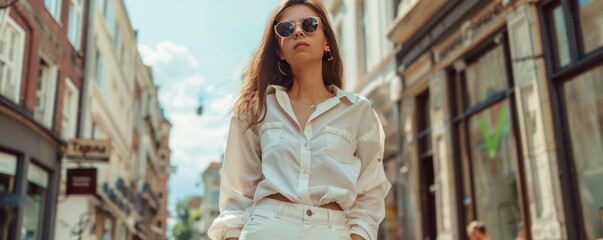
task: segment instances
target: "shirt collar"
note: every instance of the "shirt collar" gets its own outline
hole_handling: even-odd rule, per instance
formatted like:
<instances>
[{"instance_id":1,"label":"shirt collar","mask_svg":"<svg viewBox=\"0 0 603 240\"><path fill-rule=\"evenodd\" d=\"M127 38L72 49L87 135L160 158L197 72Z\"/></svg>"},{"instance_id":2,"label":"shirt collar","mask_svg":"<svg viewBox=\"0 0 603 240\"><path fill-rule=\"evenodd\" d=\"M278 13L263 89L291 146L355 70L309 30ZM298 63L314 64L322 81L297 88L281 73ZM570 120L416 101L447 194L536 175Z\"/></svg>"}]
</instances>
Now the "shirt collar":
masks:
<instances>
[{"instance_id":1,"label":"shirt collar","mask_svg":"<svg viewBox=\"0 0 603 240\"><path fill-rule=\"evenodd\" d=\"M357 98L355 94L350 92L344 91L334 85L331 85L326 88L331 92L335 92L338 99L345 98L347 98L351 103L355 103ZM281 92L286 93L287 89L286 87L278 85L269 85L266 90L266 95L277 92L277 91Z\"/></svg>"}]
</instances>

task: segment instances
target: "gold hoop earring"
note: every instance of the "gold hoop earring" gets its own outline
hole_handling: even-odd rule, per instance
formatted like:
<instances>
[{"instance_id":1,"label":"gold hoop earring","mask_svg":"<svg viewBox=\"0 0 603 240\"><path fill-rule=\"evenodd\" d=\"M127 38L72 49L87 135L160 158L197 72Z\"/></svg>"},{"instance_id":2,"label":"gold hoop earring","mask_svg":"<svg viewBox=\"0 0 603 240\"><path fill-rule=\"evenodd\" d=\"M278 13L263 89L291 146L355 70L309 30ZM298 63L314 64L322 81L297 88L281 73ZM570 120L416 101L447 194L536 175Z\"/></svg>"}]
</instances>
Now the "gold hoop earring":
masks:
<instances>
[{"instance_id":1,"label":"gold hoop earring","mask_svg":"<svg viewBox=\"0 0 603 240\"><path fill-rule=\"evenodd\" d=\"M333 61L334 57L333 58L332 54L330 50L326 50L325 53L326 55L328 52L329 55L327 59L329 61Z\"/></svg>"},{"instance_id":2,"label":"gold hoop earring","mask_svg":"<svg viewBox=\"0 0 603 240\"><path fill-rule=\"evenodd\" d=\"M277 66L278 68L282 75L283 74L285 76L289 75L285 73L281 68L280 64L282 60L280 60L277 62Z\"/></svg>"}]
</instances>

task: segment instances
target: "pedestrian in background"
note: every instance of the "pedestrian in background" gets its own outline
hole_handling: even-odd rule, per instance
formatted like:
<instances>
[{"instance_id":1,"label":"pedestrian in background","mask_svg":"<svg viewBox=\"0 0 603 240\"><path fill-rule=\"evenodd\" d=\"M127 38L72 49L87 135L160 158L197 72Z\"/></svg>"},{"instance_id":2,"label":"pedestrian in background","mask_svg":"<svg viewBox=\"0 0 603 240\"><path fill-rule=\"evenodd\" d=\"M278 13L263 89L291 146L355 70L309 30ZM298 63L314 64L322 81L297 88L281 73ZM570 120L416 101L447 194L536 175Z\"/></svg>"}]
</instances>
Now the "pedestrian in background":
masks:
<instances>
[{"instance_id":1,"label":"pedestrian in background","mask_svg":"<svg viewBox=\"0 0 603 240\"><path fill-rule=\"evenodd\" d=\"M469 237L470 240L489 240L489 237L485 224L479 221L472 221L467 227L467 233Z\"/></svg>"},{"instance_id":2,"label":"pedestrian in background","mask_svg":"<svg viewBox=\"0 0 603 240\"><path fill-rule=\"evenodd\" d=\"M527 235L524 227L523 224L520 224L519 226L519 230L518 232L515 240L527 240Z\"/></svg>"},{"instance_id":3,"label":"pedestrian in background","mask_svg":"<svg viewBox=\"0 0 603 240\"><path fill-rule=\"evenodd\" d=\"M253 56L246 73L240 95L234 107L223 164L220 197L220 214L207 232L212 239L376 239L379 225L385 215L384 199L391 187L385 176L383 167L384 135L382 125L369 100L359 95L342 90L343 80L343 66L334 32L328 19L322 2L318 0L288 0L280 3L270 17L259 47Z\"/></svg>"}]
</instances>

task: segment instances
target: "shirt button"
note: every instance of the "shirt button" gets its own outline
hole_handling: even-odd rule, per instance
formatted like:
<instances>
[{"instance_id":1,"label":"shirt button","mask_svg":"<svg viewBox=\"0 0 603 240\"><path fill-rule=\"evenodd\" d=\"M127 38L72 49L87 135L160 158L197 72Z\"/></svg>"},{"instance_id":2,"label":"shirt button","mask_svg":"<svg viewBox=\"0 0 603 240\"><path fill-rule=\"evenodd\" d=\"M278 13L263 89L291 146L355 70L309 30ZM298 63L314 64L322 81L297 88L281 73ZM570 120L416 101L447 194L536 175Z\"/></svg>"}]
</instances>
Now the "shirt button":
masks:
<instances>
[{"instance_id":1,"label":"shirt button","mask_svg":"<svg viewBox=\"0 0 603 240\"><path fill-rule=\"evenodd\" d=\"M308 174L308 170L304 169L303 172L303 174Z\"/></svg>"},{"instance_id":2,"label":"shirt button","mask_svg":"<svg viewBox=\"0 0 603 240\"><path fill-rule=\"evenodd\" d=\"M309 208L306 212L308 216L312 216L313 214L313 213Z\"/></svg>"},{"instance_id":3,"label":"shirt button","mask_svg":"<svg viewBox=\"0 0 603 240\"><path fill-rule=\"evenodd\" d=\"M308 143L305 143L304 146L306 149L308 147Z\"/></svg>"}]
</instances>

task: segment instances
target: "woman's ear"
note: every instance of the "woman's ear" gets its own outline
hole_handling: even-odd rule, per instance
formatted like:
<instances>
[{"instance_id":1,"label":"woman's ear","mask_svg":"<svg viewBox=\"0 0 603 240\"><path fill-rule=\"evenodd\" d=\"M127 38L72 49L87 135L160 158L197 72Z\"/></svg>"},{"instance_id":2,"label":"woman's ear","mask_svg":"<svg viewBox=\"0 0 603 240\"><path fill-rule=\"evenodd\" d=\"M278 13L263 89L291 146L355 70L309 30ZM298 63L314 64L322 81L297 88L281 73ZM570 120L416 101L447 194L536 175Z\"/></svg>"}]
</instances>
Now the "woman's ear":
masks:
<instances>
[{"instance_id":1,"label":"woman's ear","mask_svg":"<svg viewBox=\"0 0 603 240\"><path fill-rule=\"evenodd\" d=\"M325 53L326 51L330 51L330 46L329 48L328 42L325 41L324 48Z\"/></svg>"},{"instance_id":2,"label":"woman's ear","mask_svg":"<svg viewBox=\"0 0 603 240\"><path fill-rule=\"evenodd\" d=\"M281 50L279 49L275 50L277 51L277 56L278 56L280 60L285 60L285 59Z\"/></svg>"}]
</instances>

